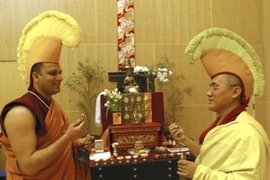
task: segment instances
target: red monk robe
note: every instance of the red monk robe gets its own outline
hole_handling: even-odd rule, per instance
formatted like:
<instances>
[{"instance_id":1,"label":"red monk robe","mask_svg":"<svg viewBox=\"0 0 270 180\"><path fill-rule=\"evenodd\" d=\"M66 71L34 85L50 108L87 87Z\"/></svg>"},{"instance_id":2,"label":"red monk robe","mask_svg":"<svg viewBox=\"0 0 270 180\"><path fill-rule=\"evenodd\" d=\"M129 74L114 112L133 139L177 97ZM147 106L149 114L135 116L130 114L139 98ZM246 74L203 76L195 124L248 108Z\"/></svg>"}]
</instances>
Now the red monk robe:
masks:
<instances>
[{"instance_id":1,"label":"red monk robe","mask_svg":"<svg viewBox=\"0 0 270 180\"><path fill-rule=\"evenodd\" d=\"M10 146L8 139L4 133L3 138L2 136L1 141L6 149L6 154L7 160L6 169L7 179L30 180L42 180L91 180L90 172L90 168L88 163L78 162L80 161L76 160L78 150L74 143L70 142L63 152L45 169L40 171L33 176L29 177L23 174L20 170L18 163L15 158L14 154ZM38 143L37 141L37 150L45 148L58 139L64 134L69 125L68 119L66 115L62 109L59 104L52 100L47 114L45 120L39 119L37 118L37 122L38 126L36 127ZM33 98L35 97L28 93L22 97L24 100L29 98L30 105ZM1 124L4 132L6 131L3 124L4 117L7 111L3 111L1 115ZM33 111L33 106L36 108L41 104L34 104L30 109ZM36 113L36 117L42 117L38 112L40 112L40 108ZM21 101L19 104L23 104Z\"/></svg>"}]
</instances>

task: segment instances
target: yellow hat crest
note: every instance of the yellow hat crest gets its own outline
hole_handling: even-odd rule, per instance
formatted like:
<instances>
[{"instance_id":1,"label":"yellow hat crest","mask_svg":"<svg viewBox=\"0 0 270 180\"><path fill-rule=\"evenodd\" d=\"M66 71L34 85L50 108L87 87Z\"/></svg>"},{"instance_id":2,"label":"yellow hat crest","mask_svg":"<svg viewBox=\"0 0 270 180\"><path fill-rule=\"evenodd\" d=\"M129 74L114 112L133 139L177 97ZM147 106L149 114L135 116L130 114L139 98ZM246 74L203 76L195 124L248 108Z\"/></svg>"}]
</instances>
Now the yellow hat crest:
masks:
<instances>
[{"instance_id":1,"label":"yellow hat crest","mask_svg":"<svg viewBox=\"0 0 270 180\"><path fill-rule=\"evenodd\" d=\"M61 52L62 44L70 48L78 47L82 41L82 32L78 24L71 16L58 11L47 11L40 14L36 17L31 20L25 27L22 32L19 42L17 50L17 56L19 65L19 69L22 79L25 83L29 83L29 80L32 66L37 63L42 62L48 62L59 63L59 60Z\"/></svg>"},{"instance_id":2,"label":"yellow hat crest","mask_svg":"<svg viewBox=\"0 0 270 180\"><path fill-rule=\"evenodd\" d=\"M252 94L253 95L258 96L263 94L265 82L264 77L262 65L258 56L256 52L253 47L237 34L233 32L226 29L220 28L210 28L202 32L193 38L188 45L185 51L185 56L191 64L195 62L195 60L201 59L202 64L210 77L212 78L219 74L225 74L229 73L237 76L243 82L244 90L244 95L241 103L247 104Z\"/></svg>"}]
</instances>

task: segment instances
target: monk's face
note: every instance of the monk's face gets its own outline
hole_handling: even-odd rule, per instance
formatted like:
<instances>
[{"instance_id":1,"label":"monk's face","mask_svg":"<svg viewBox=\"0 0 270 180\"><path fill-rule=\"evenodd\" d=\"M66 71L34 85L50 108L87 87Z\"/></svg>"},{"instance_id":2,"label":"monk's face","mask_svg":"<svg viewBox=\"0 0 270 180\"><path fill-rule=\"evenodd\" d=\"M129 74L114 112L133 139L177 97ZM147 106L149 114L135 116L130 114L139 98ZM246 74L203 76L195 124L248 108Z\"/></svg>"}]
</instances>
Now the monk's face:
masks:
<instances>
[{"instance_id":1,"label":"monk's face","mask_svg":"<svg viewBox=\"0 0 270 180\"><path fill-rule=\"evenodd\" d=\"M44 96L49 99L51 98L51 96L60 92L60 86L63 79L62 74L61 76L62 72L60 65L55 63L42 63L42 65L39 71L34 73L33 76L34 87Z\"/></svg>"},{"instance_id":2,"label":"monk's face","mask_svg":"<svg viewBox=\"0 0 270 180\"><path fill-rule=\"evenodd\" d=\"M208 101L208 109L215 112L220 113L220 114L228 109L230 109L231 106L234 102L233 93L233 89L234 87L229 85L229 80L227 75L222 75L224 74L214 77L209 85L209 90L207 91Z\"/></svg>"}]
</instances>

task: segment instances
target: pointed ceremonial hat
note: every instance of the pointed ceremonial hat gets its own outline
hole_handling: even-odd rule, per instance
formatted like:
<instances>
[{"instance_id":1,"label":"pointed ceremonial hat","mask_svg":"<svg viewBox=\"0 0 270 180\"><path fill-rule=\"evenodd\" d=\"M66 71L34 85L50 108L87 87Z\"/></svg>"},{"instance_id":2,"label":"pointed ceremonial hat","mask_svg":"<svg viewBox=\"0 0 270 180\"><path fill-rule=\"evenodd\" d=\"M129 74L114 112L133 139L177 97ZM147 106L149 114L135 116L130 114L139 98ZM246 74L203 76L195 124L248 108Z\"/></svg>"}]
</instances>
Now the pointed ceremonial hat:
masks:
<instances>
[{"instance_id":1,"label":"pointed ceremonial hat","mask_svg":"<svg viewBox=\"0 0 270 180\"><path fill-rule=\"evenodd\" d=\"M244 93L241 102L245 105L247 105L252 95L258 96L263 94L265 84L263 70L259 57L253 47L241 37L235 33L229 30L221 28L210 28L202 32L193 38L188 45L185 51L185 57L190 63L194 63L196 60L200 59L206 71L211 79L220 74L231 74L239 78L243 85L243 89Z\"/></svg>"},{"instance_id":2,"label":"pointed ceremonial hat","mask_svg":"<svg viewBox=\"0 0 270 180\"><path fill-rule=\"evenodd\" d=\"M47 11L40 14L36 17L31 20L25 27L22 32L19 42L17 50L17 56L19 65L19 69L22 79L25 83L29 83L30 78L31 70L34 64L44 62L59 63L60 56L62 47L62 44L70 48L78 47L82 41L82 32L77 22L69 15L58 11L50 10L52 11Z\"/></svg>"}]
</instances>

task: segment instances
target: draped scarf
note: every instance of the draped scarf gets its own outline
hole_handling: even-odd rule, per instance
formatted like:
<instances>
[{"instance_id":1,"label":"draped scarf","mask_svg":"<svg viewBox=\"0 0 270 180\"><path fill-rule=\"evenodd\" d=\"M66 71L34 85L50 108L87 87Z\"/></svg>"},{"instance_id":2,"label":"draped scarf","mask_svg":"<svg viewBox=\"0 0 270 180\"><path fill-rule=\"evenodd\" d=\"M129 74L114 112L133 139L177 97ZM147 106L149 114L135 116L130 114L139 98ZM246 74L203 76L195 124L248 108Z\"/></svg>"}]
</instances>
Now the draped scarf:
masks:
<instances>
[{"instance_id":1,"label":"draped scarf","mask_svg":"<svg viewBox=\"0 0 270 180\"><path fill-rule=\"evenodd\" d=\"M238 107L231 112L221 121L219 125L226 124L235 120L236 118L241 112L246 110L244 105L243 107L242 105ZM208 128L204 130L200 136L199 140L200 144L203 144L204 139L210 130L211 130L217 126L219 121L219 118L217 118Z\"/></svg>"}]
</instances>

